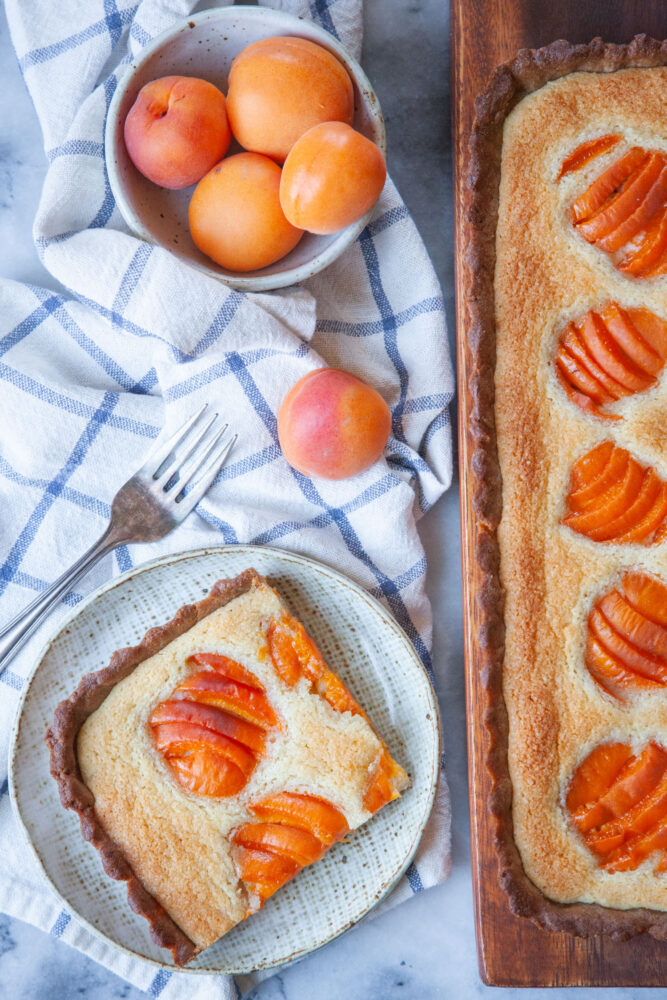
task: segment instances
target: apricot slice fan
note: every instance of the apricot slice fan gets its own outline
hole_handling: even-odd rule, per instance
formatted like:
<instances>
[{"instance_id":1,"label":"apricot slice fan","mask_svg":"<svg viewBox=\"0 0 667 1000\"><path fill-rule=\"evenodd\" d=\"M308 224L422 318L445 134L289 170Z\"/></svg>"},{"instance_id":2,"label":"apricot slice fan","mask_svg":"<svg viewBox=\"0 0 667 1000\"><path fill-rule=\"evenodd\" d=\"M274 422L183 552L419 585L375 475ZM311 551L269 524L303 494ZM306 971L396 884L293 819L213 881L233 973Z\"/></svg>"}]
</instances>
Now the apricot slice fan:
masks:
<instances>
[{"instance_id":1,"label":"apricot slice fan","mask_svg":"<svg viewBox=\"0 0 667 1000\"><path fill-rule=\"evenodd\" d=\"M348 825L343 813L324 799L315 796L282 791L267 796L248 805L248 809L260 821L241 824L231 832L230 839L234 845L233 855L239 876L250 893L255 908L259 907L279 888L303 867L319 860L330 846L343 838L348 831Z\"/></svg>"},{"instance_id":2,"label":"apricot slice fan","mask_svg":"<svg viewBox=\"0 0 667 1000\"><path fill-rule=\"evenodd\" d=\"M589 615L585 662L588 669L600 687L619 700L625 700L631 691L663 689L667 683L667 584L652 575L640 572L631 572L626 575L618 587L611 590L598 599Z\"/></svg>"},{"instance_id":3,"label":"apricot slice fan","mask_svg":"<svg viewBox=\"0 0 667 1000\"><path fill-rule=\"evenodd\" d=\"M667 158L664 154L634 147L615 159L572 203L572 222L577 232L587 241L611 256L615 265L622 273L641 278L651 278L667 273ZM619 137L603 136L584 143L565 159L558 178L578 169L598 155L612 149Z\"/></svg>"},{"instance_id":4,"label":"apricot slice fan","mask_svg":"<svg viewBox=\"0 0 667 1000\"><path fill-rule=\"evenodd\" d=\"M230 833L230 839L234 845L233 855L239 876L249 891L254 908L261 907L270 896L302 868L320 859L329 847L343 838L350 829L341 811L321 797L282 791L248 804L248 809L260 821L241 824ZM373 814L399 795L393 783L400 770L383 747L371 772L363 800L364 807Z\"/></svg>"},{"instance_id":5,"label":"apricot slice fan","mask_svg":"<svg viewBox=\"0 0 667 1000\"><path fill-rule=\"evenodd\" d=\"M566 794L565 805L572 821L602 868L609 872L631 871L653 856L656 861L656 872L664 871L667 861L667 751L656 742L650 742L636 752L628 745L618 742L599 745L594 749L574 771Z\"/></svg>"},{"instance_id":6,"label":"apricot slice fan","mask_svg":"<svg viewBox=\"0 0 667 1000\"><path fill-rule=\"evenodd\" d=\"M619 415L605 412L604 407L626 396L649 389L661 374L667 360L667 322L645 308L623 308L613 301L596 310L591 310L577 320L569 323L560 338L555 359L557 376L569 398L582 409L602 419L619 420Z\"/></svg>"},{"instance_id":7,"label":"apricot slice fan","mask_svg":"<svg viewBox=\"0 0 667 1000\"><path fill-rule=\"evenodd\" d=\"M207 668L193 674L177 687L170 698L156 707L149 720L158 750L162 753L176 780L189 791L212 797L225 797L237 794L246 784L263 753L267 731L279 727L279 722L258 679L240 664L224 656L201 652L189 658L188 664Z\"/></svg>"},{"instance_id":8,"label":"apricot slice fan","mask_svg":"<svg viewBox=\"0 0 667 1000\"><path fill-rule=\"evenodd\" d=\"M667 484L661 480L654 469L644 467L626 450L606 440L580 458L573 467L567 501L567 508L563 524L594 541L621 544L637 543L642 544L658 543L666 537L667 525Z\"/></svg>"},{"instance_id":9,"label":"apricot slice fan","mask_svg":"<svg viewBox=\"0 0 667 1000\"><path fill-rule=\"evenodd\" d=\"M299 621L287 614L279 620L271 621L267 631L267 640L270 655L277 673L288 686L292 687L304 677L308 683L311 691L319 693L335 710L366 716L363 710L339 678L327 668L322 655Z\"/></svg>"},{"instance_id":10,"label":"apricot slice fan","mask_svg":"<svg viewBox=\"0 0 667 1000\"><path fill-rule=\"evenodd\" d=\"M206 668L192 674L176 688L170 698L157 706L149 720L157 748L163 755L177 781L191 792L212 797L226 797L237 794L246 784L263 754L267 732L280 726L263 686L254 674L232 659L218 654L200 653L189 657L187 664ZM319 694L336 711L367 716L337 675L327 667L319 650L298 620L287 614L270 622L267 629L267 647L276 673L287 686L293 687L304 680L310 691ZM398 772L390 756L383 750L371 776L364 804L372 813L397 796L393 781Z\"/></svg>"}]
</instances>

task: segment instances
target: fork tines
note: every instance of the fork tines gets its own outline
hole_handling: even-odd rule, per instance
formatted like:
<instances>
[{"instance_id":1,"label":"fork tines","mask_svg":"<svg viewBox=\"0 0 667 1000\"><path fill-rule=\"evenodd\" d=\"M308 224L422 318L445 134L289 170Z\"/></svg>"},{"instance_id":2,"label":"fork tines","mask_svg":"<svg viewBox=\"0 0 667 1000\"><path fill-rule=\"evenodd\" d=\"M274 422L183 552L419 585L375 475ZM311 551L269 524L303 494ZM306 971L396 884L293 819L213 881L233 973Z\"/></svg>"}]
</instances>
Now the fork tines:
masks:
<instances>
[{"instance_id":1,"label":"fork tines","mask_svg":"<svg viewBox=\"0 0 667 1000\"><path fill-rule=\"evenodd\" d=\"M237 439L237 435L227 435L228 423L221 424L217 412L207 420L202 420L209 404L205 404L169 438L150 453L140 471L151 481L151 492L159 491L161 497L180 503L186 496L191 508L203 497L228 456ZM184 492L192 482L192 487L189 492Z\"/></svg>"}]
</instances>

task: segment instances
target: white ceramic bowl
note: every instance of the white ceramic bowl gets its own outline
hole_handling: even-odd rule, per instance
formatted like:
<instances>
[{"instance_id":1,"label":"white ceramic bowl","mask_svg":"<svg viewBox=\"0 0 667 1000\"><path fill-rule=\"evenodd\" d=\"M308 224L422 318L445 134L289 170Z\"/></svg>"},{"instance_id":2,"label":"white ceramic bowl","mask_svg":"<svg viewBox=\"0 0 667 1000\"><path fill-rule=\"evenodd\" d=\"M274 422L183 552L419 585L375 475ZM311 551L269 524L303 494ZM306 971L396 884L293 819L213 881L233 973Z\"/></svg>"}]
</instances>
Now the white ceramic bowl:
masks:
<instances>
[{"instance_id":1,"label":"white ceramic bowl","mask_svg":"<svg viewBox=\"0 0 667 1000\"><path fill-rule=\"evenodd\" d=\"M191 238L188 225L188 206L193 188L174 191L158 187L141 175L129 158L123 138L124 121L140 89L151 80L169 75L195 76L209 80L226 93L228 72L235 56L249 44L266 37L289 35L306 38L327 48L345 65L353 81L355 94L355 128L375 142L386 156L386 140L384 123L378 100L363 70L338 41L308 20L264 7L231 6L200 12L178 23L146 46L138 60L130 64L120 81L109 108L105 138L106 165L113 194L129 227L144 240L162 246L190 264L233 287L248 291L264 291L300 282L320 271L338 257L357 237L369 220L370 212L341 232L328 236L305 234L293 251L271 266L257 271L241 273L225 270L200 252Z\"/></svg>"}]
</instances>

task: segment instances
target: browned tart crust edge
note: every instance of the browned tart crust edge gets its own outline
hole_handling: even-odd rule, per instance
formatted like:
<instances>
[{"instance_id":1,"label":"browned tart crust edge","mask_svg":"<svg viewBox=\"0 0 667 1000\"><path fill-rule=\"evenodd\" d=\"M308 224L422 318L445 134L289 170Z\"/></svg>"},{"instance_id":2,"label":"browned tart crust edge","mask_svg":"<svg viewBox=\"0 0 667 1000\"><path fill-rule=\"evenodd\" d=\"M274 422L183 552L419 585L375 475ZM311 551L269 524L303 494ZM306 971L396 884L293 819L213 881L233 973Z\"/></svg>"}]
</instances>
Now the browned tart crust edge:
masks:
<instances>
[{"instance_id":1,"label":"browned tart crust edge","mask_svg":"<svg viewBox=\"0 0 667 1000\"><path fill-rule=\"evenodd\" d=\"M62 805L78 813L83 837L99 851L104 870L109 877L127 882L128 902L133 911L149 920L151 938L161 947L169 949L177 966L186 965L197 953L197 947L176 924L157 900L149 894L135 874L121 849L106 833L95 811L93 794L82 780L76 753L77 736L86 719L100 706L115 685L130 675L138 665L159 651L211 613L263 582L263 578L253 569L248 569L234 578L223 579L215 583L208 595L199 602L181 607L171 621L149 630L137 645L118 650L113 654L107 667L84 676L73 694L57 706L45 739L50 749L50 772L57 783Z\"/></svg>"},{"instance_id":2,"label":"browned tart crust edge","mask_svg":"<svg viewBox=\"0 0 667 1000\"><path fill-rule=\"evenodd\" d=\"M513 837L512 788L508 765L508 720L502 685L504 650L504 594L499 575L500 557L497 533L502 511L502 484L497 451L494 413L495 325L494 273L503 129L505 118L521 98L554 80L574 72L612 72L619 69L667 66L667 43L639 34L627 45L610 44L597 37L587 44L573 45L562 39L540 49L521 49L514 59L496 68L487 91L476 100L476 113L469 146L468 191L468 239L465 252L467 296L467 335L474 360L468 375L472 406L470 418L473 507L476 515L475 558L484 576L478 596L479 627L477 636L481 657L474 667L480 671L485 692L484 720L489 738L487 764L493 784L488 806L494 820L499 880L514 915L526 917L545 929L586 937L605 934L621 941L646 932L661 940L667 940L667 913L643 908L621 910L590 903L561 904L547 898L526 875Z\"/></svg>"}]
</instances>

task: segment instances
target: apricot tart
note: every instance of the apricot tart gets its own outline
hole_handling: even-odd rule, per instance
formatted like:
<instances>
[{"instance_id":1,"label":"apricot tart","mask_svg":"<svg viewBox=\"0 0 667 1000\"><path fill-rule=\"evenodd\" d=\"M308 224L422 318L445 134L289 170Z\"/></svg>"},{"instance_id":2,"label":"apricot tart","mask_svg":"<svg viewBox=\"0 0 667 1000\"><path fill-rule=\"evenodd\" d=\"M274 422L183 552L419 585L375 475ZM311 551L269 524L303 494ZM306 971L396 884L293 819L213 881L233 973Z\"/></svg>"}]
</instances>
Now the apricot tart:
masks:
<instances>
[{"instance_id":1,"label":"apricot tart","mask_svg":"<svg viewBox=\"0 0 667 1000\"><path fill-rule=\"evenodd\" d=\"M479 101L471 149L470 342L473 407L469 464L473 485L475 547L480 581L480 670L488 697L485 719L491 737L488 758L501 882L515 911L550 929L589 935L607 932L626 937L644 930L667 940L667 116L667 44L639 36L629 46L556 44L522 54L497 71L490 91Z\"/></svg>"},{"instance_id":2,"label":"apricot tart","mask_svg":"<svg viewBox=\"0 0 667 1000\"><path fill-rule=\"evenodd\" d=\"M59 786L62 804L79 812L83 836L99 849L106 874L127 882L130 906L149 920L153 939L171 951L176 964L184 964L262 906L284 884L402 792L408 780L341 679L327 666L318 648L275 591L252 569L235 578L219 581L203 601L182 607L173 620L149 631L138 645L115 652L107 669L85 676L72 696L58 706L46 739L51 749L51 771Z\"/></svg>"}]
</instances>

